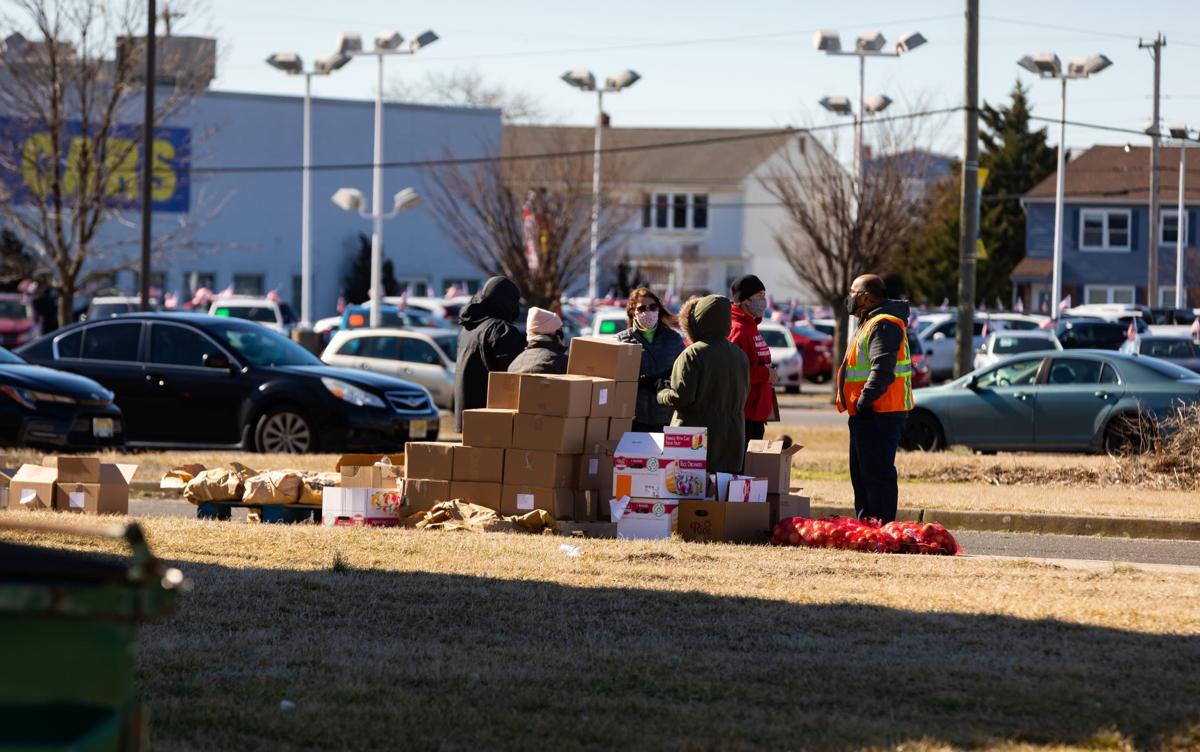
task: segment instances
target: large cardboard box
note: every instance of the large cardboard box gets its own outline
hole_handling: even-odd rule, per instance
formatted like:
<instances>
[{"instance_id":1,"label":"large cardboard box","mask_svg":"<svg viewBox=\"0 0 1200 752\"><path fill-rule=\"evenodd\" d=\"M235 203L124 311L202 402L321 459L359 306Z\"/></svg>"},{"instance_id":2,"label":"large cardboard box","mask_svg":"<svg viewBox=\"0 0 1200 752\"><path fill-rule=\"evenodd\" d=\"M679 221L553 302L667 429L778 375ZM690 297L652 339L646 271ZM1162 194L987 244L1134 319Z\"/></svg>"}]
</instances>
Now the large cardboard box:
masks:
<instances>
[{"instance_id":1,"label":"large cardboard box","mask_svg":"<svg viewBox=\"0 0 1200 752\"><path fill-rule=\"evenodd\" d=\"M584 443L584 450L598 442L608 440L609 425L610 419L602 417L588 417L586 425Z\"/></svg>"},{"instance_id":2,"label":"large cardboard box","mask_svg":"<svg viewBox=\"0 0 1200 752\"><path fill-rule=\"evenodd\" d=\"M453 468L454 444L434 442L407 442L406 447L406 477L423 479L442 480L448 481L453 479Z\"/></svg>"},{"instance_id":3,"label":"large cardboard box","mask_svg":"<svg viewBox=\"0 0 1200 752\"><path fill-rule=\"evenodd\" d=\"M14 474L10 483L10 508L47 509L94 514L128 514L129 483L136 472L137 465L104 463L97 457L65 456L46 456L40 465L24 465Z\"/></svg>"},{"instance_id":4,"label":"large cardboard box","mask_svg":"<svg viewBox=\"0 0 1200 752\"><path fill-rule=\"evenodd\" d=\"M633 424L633 417L629 418L612 418L609 421L608 436L609 441L620 441L624 434L632 430Z\"/></svg>"},{"instance_id":5,"label":"large cardboard box","mask_svg":"<svg viewBox=\"0 0 1200 752\"><path fill-rule=\"evenodd\" d=\"M522 376L520 381L518 407L518 413L567 417L588 417L592 395L592 380L586 377L567 375L527 375Z\"/></svg>"},{"instance_id":6,"label":"large cardboard box","mask_svg":"<svg viewBox=\"0 0 1200 752\"><path fill-rule=\"evenodd\" d=\"M54 508L56 486L58 474L56 468L41 465L25 464L20 467L13 476L9 484L9 509L49 510Z\"/></svg>"},{"instance_id":7,"label":"large cardboard box","mask_svg":"<svg viewBox=\"0 0 1200 752\"><path fill-rule=\"evenodd\" d=\"M518 409L519 387L522 374L493 371L488 376L487 408L510 409L514 410Z\"/></svg>"},{"instance_id":8,"label":"large cardboard box","mask_svg":"<svg viewBox=\"0 0 1200 752\"><path fill-rule=\"evenodd\" d=\"M599 520L608 520L610 516L610 508L609 501L613 498L614 484L614 467L613 458L619 442L615 441L598 442L592 449L598 461L599 479L597 483L597 489L600 494L597 515Z\"/></svg>"},{"instance_id":9,"label":"large cardboard box","mask_svg":"<svg viewBox=\"0 0 1200 752\"><path fill-rule=\"evenodd\" d=\"M322 524L326 526L396 526L400 518L410 513L411 507L402 488L397 490L356 487L326 487L322 494Z\"/></svg>"},{"instance_id":10,"label":"large cardboard box","mask_svg":"<svg viewBox=\"0 0 1200 752\"><path fill-rule=\"evenodd\" d=\"M600 496L599 491L587 489L579 489L574 492L574 501L573 520L577 522L593 522L597 521L598 508Z\"/></svg>"},{"instance_id":11,"label":"large cardboard box","mask_svg":"<svg viewBox=\"0 0 1200 752\"><path fill-rule=\"evenodd\" d=\"M662 539L670 537L677 524L679 501L672 499L624 497L610 501L610 511L612 519L617 523L617 539Z\"/></svg>"},{"instance_id":12,"label":"large cardboard box","mask_svg":"<svg viewBox=\"0 0 1200 752\"><path fill-rule=\"evenodd\" d=\"M404 465L405 455L346 454L341 456L336 466L337 471L341 473L340 486L345 488L392 489L399 487L399 481L403 478L405 469Z\"/></svg>"},{"instance_id":13,"label":"large cardboard box","mask_svg":"<svg viewBox=\"0 0 1200 752\"><path fill-rule=\"evenodd\" d=\"M462 441L464 445L478 447L507 448L512 446L514 420L516 413L515 409L480 408L464 410L462 414Z\"/></svg>"},{"instance_id":14,"label":"large cardboard box","mask_svg":"<svg viewBox=\"0 0 1200 752\"><path fill-rule=\"evenodd\" d=\"M586 418L517 414L514 420L513 448L540 450L565 454L578 454L582 452L586 430Z\"/></svg>"},{"instance_id":15,"label":"large cardboard box","mask_svg":"<svg viewBox=\"0 0 1200 752\"><path fill-rule=\"evenodd\" d=\"M42 462L43 466L57 468L57 481L98 482L100 476L101 462L98 457L73 456L62 456L52 455L44 457Z\"/></svg>"},{"instance_id":16,"label":"large cardboard box","mask_svg":"<svg viewBox=\"0 0 1200 752\"><path fill-rule=\"evenodd\" d=\"M404 482L404 489L409 513L429 511L435 504L452 499L451 482L443 480L407 478Z\"/></svg>"},{"instance_id":17,"label":"large cardboard box","mask_svg":"<svg viewBox=\"0 0 1200 752\"><path fill-rule=\"evenodd\" d=\"M570 344L567 373L611 379L616 381L637 382L640 370L642 349L639 345L622 343L612 339L588 337L574 337Z\"/></svg>"},{"instance_id":18,"label":"large cardboard box","mask_svg":"<svg viewBox=\"0 0 1200 752\"><path fill-rule=\"evenodd\" d=\"M770 523L773 527L779 520L794 517L803 517L807 518L811 516L811 505L810 498L805 496L789 494L768 494L767 501L770 511Z\"/></svg>"},{"instance_id":19,"label":"large cardboard box","mask_svg":"<svg viewBox=\"0 0 1200 752\"><path fill-rule=\"evenodd\" d=\"M465 446L453 446L453 481L463 481L500 484L504 476L505 449Z\"/></svg>"},{"instance_id":20,"label":"large cardboard box","mask_svg":"<svg viewBox=\"0 0 1200 752\"><path fill-rule=\"evenodd\" d=\"M684 500L680 502L678 526L681 536L687 541L718 542L759 543L767 541L771 527L770 505L766 503L737 503L703 500Z\"/></svg>"},{"instance_id":21,"label":"large cardboard box","mask_svg":"<svg viewBox=\"0 0 1200 752\"><path fill-rule=\"evenodd\" d=\"M610 418L614 415L614 411L616 392L618 382L612 379L597 377L591 377L592 385L592 395L590 401L590 409L589 414L594 417Z\"/></svg>"},{"instance_id":22,"label":"large cardboard box","mask_svg":"<svg viewBox=\"0 0 1200 752\"><path fill-rule=\"evenodd\" d=\"M463 500L499 512L501 508L501 497L502 487L501 483L487 482L453 481L450 485L450 494L452 498Z\"/></svg>"},{"instance_id":23,"label":"large cardboard box","mask_svg":"<svg viewBox=\"0 0 1200 752\"><path fill-rule=\"evenodd\" d=\"M504 483L510 485L525 485L546 487L575 488L577 481L576 469L577 455L565 454L536 450L508 449L505 454L504 467Z\"/></svg>"},{"instance_id":24,"label":"large cardboard box","mask_svg":"<svg viewBox=\"0 0 1200 752\"><path fill-rule=\"evenodd\" d=\"M611 495L611 488L605 489L602 483L604 475L601 471L604 461L598 454L585 454L578 457L577 487L580 489L603 490ZM607 459L607 463L611 469L611 457ZM611 478L611 472L607 475Z\"/></svg>"},{"instance_id":25,"label":"large cardboard box","mask_svg":"<svg viewBox=\"0 0 1200 752\"><path fill-rule=\"evenodd\" d=\"M500 512L505 516L522 515L534 510L539 509L547 511L556 519L570 520L574 512L575 494L574 489L564 488L556 488L526 485L511 485L506 483L503 488Z\"/></svg>"},{"instance_id":26,"label":"large cardboard box","mask_svg":"<svg viewBox=\"0 0 1200 752\"><path fill-rule=\"evenodd\" d=\"M743 474L768 479L768 492L784 494L789 492L792 458L803 446L794 443L785 448L785 442L781 439L749 441L744 460Z\"/></svg>"},{"instance_id":27,"label":"large cardboard box","mask_svg":"<svg viewBox=\"0 0 1200 752\"><path fill-rule=\"evenodd\" d=\"M628 496L632 498L704 498L707 484L707 431L703 428L667 426L662 434L627 432L619 442L614 455L614 498Z\"/></svg>"},{"instance_id":28,"label":"large cardboard box","mask_svg":"<svg viewBox=\"0 0 1200 752\"><path fill-rule=\"evenodd\" d=\"M98 468L99 482L59 481L56 485L55 507L70 512L92 514L128 514L129 500L129 485L136 471L136 465L101 463ZM58 469L61 478L63 468L61 464Z\"/></svg>"}]
</instances>

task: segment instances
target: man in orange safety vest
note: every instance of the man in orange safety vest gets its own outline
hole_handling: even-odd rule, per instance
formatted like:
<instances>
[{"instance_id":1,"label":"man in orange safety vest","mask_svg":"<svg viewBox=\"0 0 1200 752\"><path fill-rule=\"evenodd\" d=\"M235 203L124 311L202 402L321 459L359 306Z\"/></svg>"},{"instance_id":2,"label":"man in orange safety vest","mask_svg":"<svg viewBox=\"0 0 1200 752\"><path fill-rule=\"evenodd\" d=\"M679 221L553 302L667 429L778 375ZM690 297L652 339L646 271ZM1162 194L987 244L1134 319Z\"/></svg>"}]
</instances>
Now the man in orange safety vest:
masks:
<instances>
[{"instance_id":1,"label":"man in orange safety vest","mask_svg":"<svg viewBox=\"0 0 1200 752\"><path fill-rule=\"evenodd\" d=\"M875 275L863 275L854 280L845 302L847 311L857 317L860 322L837 374L837 405L839 412L847 412L850 437L849 461L856 516L889 522L896 518L898 491L895 456L908 414L913 405L911 385L911 360L906 330L909 313L908 301L888 300L883 280Z\"/></svg>"}]
</instances>

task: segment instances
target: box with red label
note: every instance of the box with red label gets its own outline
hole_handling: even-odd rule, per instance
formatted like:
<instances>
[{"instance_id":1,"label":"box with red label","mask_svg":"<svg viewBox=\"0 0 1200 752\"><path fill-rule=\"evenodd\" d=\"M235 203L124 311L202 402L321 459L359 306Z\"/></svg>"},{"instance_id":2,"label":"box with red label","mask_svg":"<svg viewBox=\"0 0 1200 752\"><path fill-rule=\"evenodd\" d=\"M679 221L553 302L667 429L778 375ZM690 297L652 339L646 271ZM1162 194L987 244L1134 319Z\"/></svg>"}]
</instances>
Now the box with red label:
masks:
<instances>
[{"instance_id":1,"label":"box with red label","mask_svg":"<svg viewBox=\"0 0 1200 752\"><path fill-rule=\"evenodd\" d=\"M706 489L707 477L707 430L702 428L668 426L660 433L627 432L621 439L613 456L613 497L628 496L632 498L704 498Z\"/></svg>"},{"instance_id":2,"label":"box with red label","mask_svg":"<svg viewBox=\"0 0 1200 752\"><path fill-rule=\"evenodd\" d=\"M396 488L358 488L328 487L323 490L322 509L322 521L325 526L396 526L401 516L406 516L409 512L403 488L403 481L398 479Z\"/></svg>"},{"instance_id":3,"label":"box with red label","mask_svg":"<svg viewBox=\"0 0 1200 752\"><path fill-rule=\"evenodd\" d=\"M678 520L679 501L672 499L650 498L631 498L626 496L610 501L611 518L617 525L617 539L663 539L670 538Z\"/></svg>"}]
</instances>

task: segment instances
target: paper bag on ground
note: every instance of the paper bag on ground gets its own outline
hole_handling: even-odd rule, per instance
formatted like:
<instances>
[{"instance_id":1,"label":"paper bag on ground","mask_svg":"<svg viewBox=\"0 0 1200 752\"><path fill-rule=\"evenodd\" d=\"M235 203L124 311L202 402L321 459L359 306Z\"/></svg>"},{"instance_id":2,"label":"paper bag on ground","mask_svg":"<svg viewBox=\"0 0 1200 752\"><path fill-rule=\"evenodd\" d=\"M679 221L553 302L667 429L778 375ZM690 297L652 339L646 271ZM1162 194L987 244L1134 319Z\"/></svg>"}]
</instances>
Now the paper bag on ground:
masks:
<instances>
[{"instance_id":1,"label":"paper bag on ground","mask_svg":"<svg viewBox=\"0 0 1200 752\"><path fill-rule=\"evenodd\" d=\"M265 472L248 478L244 481L244 490L242 498L243 503L266 504L291 504L297 502L300 494L302 479L299 473L293 471L277 470Z\"/></svg>"},{"instance_id":2,"label":"paper bag on ground","mask_svg":"<svg viewBox=\"0 0 1200 752\"><path fill-rule=\"evenodd\" d=\"M237 501L241 499L244 489L241 474L221 467L203 471L186 484L184 491L184 498L188 501L195 504L222 501Z\"/></svg>"}]
</instances>

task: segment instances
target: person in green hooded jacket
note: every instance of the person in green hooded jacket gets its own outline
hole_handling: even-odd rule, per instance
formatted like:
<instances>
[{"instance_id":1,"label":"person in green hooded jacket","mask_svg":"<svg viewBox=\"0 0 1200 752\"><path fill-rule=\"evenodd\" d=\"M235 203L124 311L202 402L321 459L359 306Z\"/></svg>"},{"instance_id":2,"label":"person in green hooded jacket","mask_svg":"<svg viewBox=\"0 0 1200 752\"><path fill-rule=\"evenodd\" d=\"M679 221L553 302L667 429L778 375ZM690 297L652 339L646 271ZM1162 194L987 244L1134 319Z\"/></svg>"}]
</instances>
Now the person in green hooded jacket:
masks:
<instances>
[{"instance_id":1,"label":"person in green hooded jacket","mask_svg":"<svg viewBox=\"0 0 1200 752\"><path fill-rule=\"evenodd\" d=\"M669 387L658 392L658 403L674 408L671 425L708 428L708 468L710 472L741 472L746 444L743 411L750 387L748 361L741 349L728 341L732 319L732 304L727 297L711 295L686 302L680 313L680 321L685 334L691 343L675 361Z\"/></svg>"}]
</instances>

